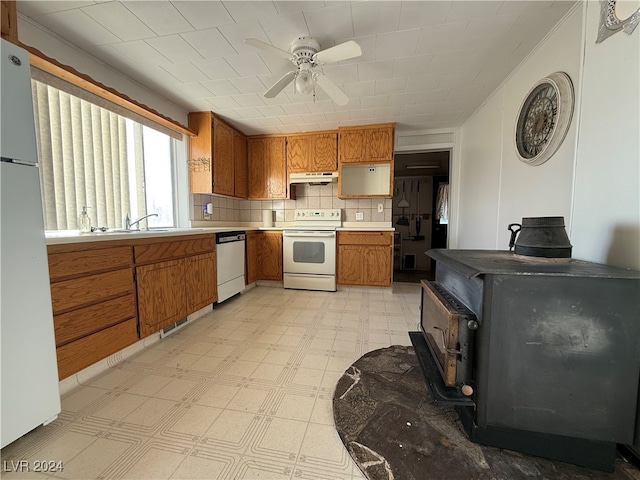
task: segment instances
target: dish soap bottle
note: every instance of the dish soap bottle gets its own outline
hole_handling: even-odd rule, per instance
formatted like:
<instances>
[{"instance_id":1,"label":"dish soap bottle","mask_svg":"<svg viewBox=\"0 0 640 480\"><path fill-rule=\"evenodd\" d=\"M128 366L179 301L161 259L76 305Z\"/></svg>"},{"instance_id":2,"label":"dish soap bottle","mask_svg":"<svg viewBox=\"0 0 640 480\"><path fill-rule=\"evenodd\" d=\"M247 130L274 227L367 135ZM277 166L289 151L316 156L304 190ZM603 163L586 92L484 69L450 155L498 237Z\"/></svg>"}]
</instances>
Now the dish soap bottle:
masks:
<instances>
[{"instance_id":1,"label":"dish soap bottle","mask_svg":"<svg viewBox=\"0 0 640 480\"><path fill-rule=\"evenodd\" d=\"M80 233L91 233L91 220L87 212L87 206L83 206L83 208L78 221L79 229Z\"/></svg>"}]
</instances>

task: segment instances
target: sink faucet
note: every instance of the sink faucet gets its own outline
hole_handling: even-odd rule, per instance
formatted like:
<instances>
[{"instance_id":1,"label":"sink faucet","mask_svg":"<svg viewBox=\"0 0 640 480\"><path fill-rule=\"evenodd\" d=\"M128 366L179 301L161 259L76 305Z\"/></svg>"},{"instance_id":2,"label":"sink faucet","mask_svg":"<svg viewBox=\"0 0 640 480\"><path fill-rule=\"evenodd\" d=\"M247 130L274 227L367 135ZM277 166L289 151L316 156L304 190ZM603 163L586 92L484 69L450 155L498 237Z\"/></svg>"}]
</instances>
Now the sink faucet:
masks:
<instances>
[{"instance_id":1,"label":"sink faucet","mask_svg":"<svg viewBox=\"0 0 640 480\"><path fill-rule=\"evenodd\" d=\"M133 221L131 221L130 214L128 211L124 219L124 228L127 230L131 230L131 227L137 224L144 219L150 217L154 216L158 216L158 214L157 213L153 213L145 215ZM139 230L139 226L138 224L138 228Z\"/></svg>"}]
</instances>

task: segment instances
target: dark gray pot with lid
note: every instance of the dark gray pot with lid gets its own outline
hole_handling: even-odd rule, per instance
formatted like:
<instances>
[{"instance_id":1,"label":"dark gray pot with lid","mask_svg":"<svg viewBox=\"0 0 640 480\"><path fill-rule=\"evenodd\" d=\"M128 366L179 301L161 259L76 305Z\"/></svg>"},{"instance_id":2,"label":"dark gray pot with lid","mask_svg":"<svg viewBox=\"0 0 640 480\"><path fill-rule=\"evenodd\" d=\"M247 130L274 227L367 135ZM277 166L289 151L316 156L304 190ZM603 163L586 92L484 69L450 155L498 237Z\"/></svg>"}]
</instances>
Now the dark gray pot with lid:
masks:
<instances>
[{"instance_id":1,"label":"dark gray pot with lid","mask_svg":"<svg viewBox=\"0 0 640 480\"><path fill-rule=\"evenodd\" d=\"M511 232L511 236L509 244L509 250L514 249L514 254L529 256L551 258L571 258L572 247L565 229L564 221L564 217L559 216L557 217L524 217L521 224L514 223L509 225L508 228Z\"/></svg>"}]
</instances>

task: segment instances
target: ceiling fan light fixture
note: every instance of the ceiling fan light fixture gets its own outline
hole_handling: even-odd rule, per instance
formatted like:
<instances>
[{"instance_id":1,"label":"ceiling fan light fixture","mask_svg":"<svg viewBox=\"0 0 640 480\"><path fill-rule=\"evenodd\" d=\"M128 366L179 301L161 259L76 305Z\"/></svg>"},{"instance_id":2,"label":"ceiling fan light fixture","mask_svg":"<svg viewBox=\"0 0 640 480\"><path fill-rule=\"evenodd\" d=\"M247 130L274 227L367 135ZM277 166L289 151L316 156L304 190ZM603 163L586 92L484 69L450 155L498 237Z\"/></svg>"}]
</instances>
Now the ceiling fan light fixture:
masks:
<instances>
[{"instance_id":1,"label":"ceiling fan light fixture","mask_svg":"<svg viewBox=\"0 0 640 480\"><path fill-rule=\"evenodd\" d=\"M306 70L302 69L297 75L295 81L295 85L297 93L306 94L311 94L314 90L314 85L313 76L310 70Z\"/></svg>"}]
</instances>

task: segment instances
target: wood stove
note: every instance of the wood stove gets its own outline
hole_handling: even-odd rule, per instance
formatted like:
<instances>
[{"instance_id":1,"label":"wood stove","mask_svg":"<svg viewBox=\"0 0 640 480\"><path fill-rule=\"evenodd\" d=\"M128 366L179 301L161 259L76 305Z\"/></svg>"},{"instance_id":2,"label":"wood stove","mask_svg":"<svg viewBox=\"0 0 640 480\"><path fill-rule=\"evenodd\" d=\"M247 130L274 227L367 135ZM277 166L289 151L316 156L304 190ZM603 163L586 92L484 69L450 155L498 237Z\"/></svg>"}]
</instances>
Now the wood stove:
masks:
<instances>
[{"instance_id":1,"label":"wood stove","mask_svg":"<svg viewBox=\"0 0 640 480\"><path fill-rule=\"evenodd\" d=\"M640 272L571 259L527 257L504 251L464 250L431 250L426 253L436 261L435 282L422 281L421 331L410 335L435 402L455 404L471 441L607 471L613 470L617 443L629 444L633 442L640 371Z\"/></svg>"}]
</instances>

